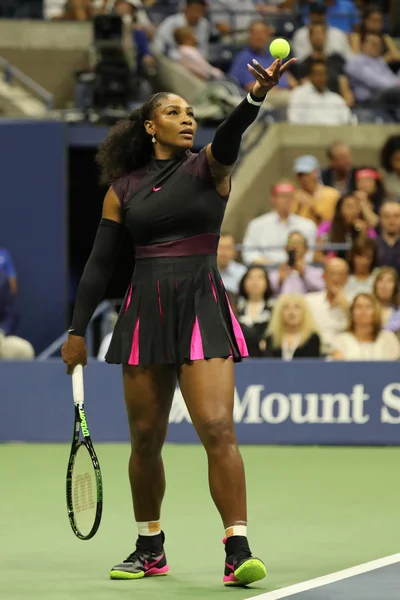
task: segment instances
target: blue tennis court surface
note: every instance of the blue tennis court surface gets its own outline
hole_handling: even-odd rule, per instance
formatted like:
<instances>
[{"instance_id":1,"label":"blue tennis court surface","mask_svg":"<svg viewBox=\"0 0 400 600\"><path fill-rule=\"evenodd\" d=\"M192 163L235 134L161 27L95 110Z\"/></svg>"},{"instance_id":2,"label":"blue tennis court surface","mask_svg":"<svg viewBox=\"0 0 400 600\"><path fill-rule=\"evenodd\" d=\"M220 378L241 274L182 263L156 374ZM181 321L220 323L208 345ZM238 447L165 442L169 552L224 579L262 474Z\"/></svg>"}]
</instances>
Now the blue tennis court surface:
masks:
<instances>
[{"instance_id":1,"label":"blue tennis court surface","mask_svg":"<svg viewBox=\"0 0 400 600\"><path fill-rule=\"evenodd\" d=\"M275 591L266 593L253 597L259 600L283 600L287 598L294 600L398 600L400 596L400 553L361 565Z\"/></svg>"}]
</instances>

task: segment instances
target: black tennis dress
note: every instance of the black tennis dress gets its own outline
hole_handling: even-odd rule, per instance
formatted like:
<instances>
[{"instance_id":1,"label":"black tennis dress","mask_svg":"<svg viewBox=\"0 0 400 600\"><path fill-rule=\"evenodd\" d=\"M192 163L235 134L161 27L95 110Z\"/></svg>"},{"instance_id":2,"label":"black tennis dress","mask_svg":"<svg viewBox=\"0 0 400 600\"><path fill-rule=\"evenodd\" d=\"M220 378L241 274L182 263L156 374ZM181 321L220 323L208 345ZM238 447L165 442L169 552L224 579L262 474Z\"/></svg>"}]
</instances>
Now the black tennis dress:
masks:
<instances>
[{"instance_id":1,"label":"black tennis dress","mask_svg":"<svg viewBox=\"0 0 400 600\"><path fill-rule=\"evenodd\" d=\"M181 364L187 361L231 356L236 363L248 354L242 331L233 313L217 267L216 255L220 230L228 197L222 197L216 190L204 148L197 154L187 151L170 160L151 160L147 166L116 181L112 186L121 203L124 223L133 237L135 248L135 267L131 283L126 293L106 358L107 363L136 365L167 364Z\"/></svg>"}]
</instances>

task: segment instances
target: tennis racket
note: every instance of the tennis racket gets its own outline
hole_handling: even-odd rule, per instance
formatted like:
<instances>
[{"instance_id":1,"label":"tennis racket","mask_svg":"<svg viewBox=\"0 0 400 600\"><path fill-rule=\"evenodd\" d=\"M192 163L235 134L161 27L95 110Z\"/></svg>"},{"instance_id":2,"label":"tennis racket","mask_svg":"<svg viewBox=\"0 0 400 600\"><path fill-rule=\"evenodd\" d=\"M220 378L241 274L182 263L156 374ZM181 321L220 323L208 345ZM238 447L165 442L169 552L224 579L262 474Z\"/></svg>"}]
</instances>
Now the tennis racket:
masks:
<instances>
[{"instance_id":1,"label":"tennis racket","mask_svg":"<svg viewBox=\"0 0 400 600\"><path fill-rule=\"evenodd\" d=\"M66 480L66 495L68 516L71 527L75 535L82 540L88 540L96 534L100 524L102 513L103 499L101 470L89 433L84 407L84 392L83 367L79 364L74 370L72 376L73 398L75 409L74 429ZM82 432L83 440L79 439Z\"/></svg>"}]
</instances>

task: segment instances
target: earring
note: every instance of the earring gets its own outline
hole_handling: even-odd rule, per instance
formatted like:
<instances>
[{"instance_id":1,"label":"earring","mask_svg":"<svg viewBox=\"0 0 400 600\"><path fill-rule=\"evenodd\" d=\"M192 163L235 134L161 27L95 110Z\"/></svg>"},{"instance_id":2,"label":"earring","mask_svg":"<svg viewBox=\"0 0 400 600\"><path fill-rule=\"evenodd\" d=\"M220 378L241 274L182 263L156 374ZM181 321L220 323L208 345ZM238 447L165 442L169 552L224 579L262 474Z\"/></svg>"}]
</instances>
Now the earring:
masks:
<instances>
[{"instance_id":1,"label":"earring","mask_svg":"<svg viewBox=\"0 0 400 600\"><path fill-rule=\"evenodd\" d=\"M156 143L156 139L154 135L152 137L152 143L155 144Z\"/></svg>"}]
</instances>

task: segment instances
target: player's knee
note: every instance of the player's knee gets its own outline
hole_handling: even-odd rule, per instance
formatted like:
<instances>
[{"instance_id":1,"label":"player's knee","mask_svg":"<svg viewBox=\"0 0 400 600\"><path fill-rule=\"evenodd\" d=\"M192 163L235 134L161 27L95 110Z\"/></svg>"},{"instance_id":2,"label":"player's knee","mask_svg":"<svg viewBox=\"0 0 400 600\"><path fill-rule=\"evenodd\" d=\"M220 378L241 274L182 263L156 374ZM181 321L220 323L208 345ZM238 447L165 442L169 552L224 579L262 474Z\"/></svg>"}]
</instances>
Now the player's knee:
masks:
<instances>
[{"instance_id":1,"label":"player's knee","mask_svg":"<svg viewBox=\"0 0 400 600\"><path fill-rule=\"evenodd\" d=\"M132 436L132 448L137 457L143 460L147 460L157 458L161 453L165 438L166 432L165 427L157 427L157 425L145 425L136 426Z\"/></svg>"},{"instance_id":2,"label":"player's knee","mask_svg":"<svg viewBox=\"0 0 400 600\"><path fill-rule=\"evenodd\" d=\"M224 418L216 418L208 421L202 426L202 438L205 449L209 452L223 450L232 445L236 445L236 439L232 419Z\"/></svg>"}]
</instances>

